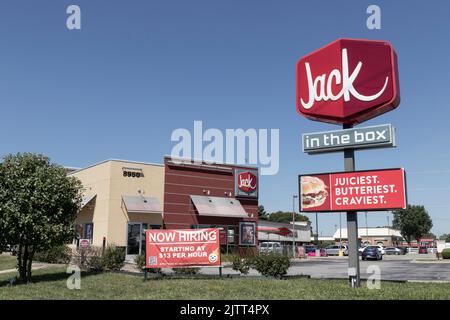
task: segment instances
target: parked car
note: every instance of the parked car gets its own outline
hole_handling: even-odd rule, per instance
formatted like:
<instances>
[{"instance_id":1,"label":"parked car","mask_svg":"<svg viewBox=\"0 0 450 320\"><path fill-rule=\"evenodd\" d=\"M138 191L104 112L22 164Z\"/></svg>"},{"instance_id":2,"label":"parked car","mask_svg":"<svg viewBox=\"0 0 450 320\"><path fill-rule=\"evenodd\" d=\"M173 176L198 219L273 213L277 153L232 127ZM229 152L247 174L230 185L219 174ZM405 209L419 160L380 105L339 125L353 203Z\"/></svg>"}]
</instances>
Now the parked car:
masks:
<instances>
[{"instance_id":1,"label":"parked car","mask_svg":"<svg viewBox=\"0 0 450 320\"><path fill-rule=\"evenodd\" d=\"M315 252L316 248L317 250L317 246L313 245L306 245L305 248L305 254L307 255L312 252L316 253Z\"/></svg>"},{"instance_id":2,"label":"parked car","mask_svg":"<svg viewBox=\"0 0 450 320\"><path fill-rule=\"evenodd\" d=\"M261 242L259 246L259 252L262 253L275 253L282 254L283 252L283 247L281 243L277 242Z\"/></svg>"},{"instance_id":3,"label":"parked car","mask_svg":"<svg viewBox=\"0 0 450 320\"><path fill-rule=\"evenodd\" d=\"M435 254L437 253L437 248L431 247L427 249L428 253Z\"/></svg>"},{"instance_id":4,"label":"parked car","mask_svg":"<svg viewBox=\"0 0 450 320\"><path fill-rule=\"evenodd\" d=\"M380 251L382 255L385 255L386 253L385 247L383 245L379 244L376 246L378 246Z\"/></svg>"},{"instance_id":5,"label":"parked car","mask_svg":"<svg viewBox=\"0 0 450 320\"><path fill-rule=\"evenodd\" d=\"M361 254L362 256L362 253L366 247L367 246L362 246L364 247L359 247L358 251L360 256Z\"/></svg>"},{"instance_id":6,"label":"parked car","mask_svg":"<svg viewBox=\"0 0 450 320\"><path fill-rule=\"evenodd\" d=\"M320 251L320 256L322 257L326 257L327 255L327 253L325 249L321 248ZM311 251L307 253L307 256L311 257L315 257L316 255L316 251L314 250L315 251Z\"/></svg>"},{"instance_id":7,"label":"parked car","mask_svg":"<svg viewBox=\"0 0 450 320\"><path fill-rule=\"evenodd\" d=\"M338 246L340 245L334 245L326 248L326 254L330 256L331 255L339 255L339 251L341 250L343 251L343 255L346 256L348 255L348 249L346 245Z\"/></svg>"},{"instance_id":8,"label":"parked car","mask_svg":"<svg viewBox=\"0 0 450 320\"><path fill-rule=\"evenodd\" d=\"M401 254L401 250L395 247L387 247L385 250L385 254L388 255L399 255Z\"/></svg>"},{"instance_id":9,"label":"parked car","mask_svg":"<svg viewBox=\"0 0 450 320\"><path fill-rule=\"evenodd\" d=\"M418 248L408 247L407 249L409 254L417 254L418 252Z\"/></svg>"},{"instance_id":10,"label":"parked car","mask_svg":"<svg viewBox=\"0 0 450 320\"><path fill-rule=\"evenodd\" d=\"M382 254L380 249L379 246L367 246L362 253L362 260L382 260Z\"/></svg>"},{"instance_id":11,"label":"parked car","mask_svg":"<svg viewBox=\"0 0 450 320\"><path fill-rule=\"evenodd\" d=\"M405 247L398 247L396 248L400 250L400 254L403 255L405 255L407 252L407 248Z\"/></svg>"},{"instance_id":12,"label":"parked car","mask_svg":"<svg viewBox=\"0 0 450 320\"><path fill-rule=\"evenodd\" d=\"M428 252L427 247L423 246L421 246L420 248L419 246L419 250L418 253L421 254L428 254Z\"/></svg>"}]
</instances>

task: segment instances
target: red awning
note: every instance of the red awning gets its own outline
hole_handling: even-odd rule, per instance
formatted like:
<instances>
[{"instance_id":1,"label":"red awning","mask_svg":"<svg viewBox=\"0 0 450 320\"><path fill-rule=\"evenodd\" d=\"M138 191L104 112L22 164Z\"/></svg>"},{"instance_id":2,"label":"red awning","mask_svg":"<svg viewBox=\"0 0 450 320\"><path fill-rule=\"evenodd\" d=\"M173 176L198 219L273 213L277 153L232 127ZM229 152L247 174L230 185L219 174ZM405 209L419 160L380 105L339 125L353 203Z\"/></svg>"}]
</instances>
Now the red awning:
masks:
<instances>
[{"instance_id":1,"label":"red awning","mask_svg":"<svg viewBox=\"0 0 450 320\"><path fill-rule=\"evenodd\" d=\"M258 226L258 232L262 232L271 233L277 234L285 236L291 233L291 230L285 227L282 227L278 228L274 227Z\"/></svg>"}]
</instances>

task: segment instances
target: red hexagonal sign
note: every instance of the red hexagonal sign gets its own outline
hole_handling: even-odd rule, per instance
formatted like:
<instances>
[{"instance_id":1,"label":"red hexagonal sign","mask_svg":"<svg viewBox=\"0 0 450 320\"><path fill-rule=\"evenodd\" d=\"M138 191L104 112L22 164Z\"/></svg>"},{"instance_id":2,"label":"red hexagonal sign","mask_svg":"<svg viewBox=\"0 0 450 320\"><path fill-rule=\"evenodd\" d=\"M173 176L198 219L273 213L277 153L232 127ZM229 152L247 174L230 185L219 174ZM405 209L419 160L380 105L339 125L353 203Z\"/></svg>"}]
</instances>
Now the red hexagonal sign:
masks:
<instances>
[{"instance_id":1,"label":"red hexagonal sign","mask_svg":"<svg viewBox=\"0 0 450 320\"><path fill-rule=\"evenodd\" d=\"M390 43L382 41L351 39L339 39L303 57L297 62L297 111L304 116L313 120L337 124L357 124L387 112L398 106L400 101L397 60L397 55Z\"/></svg>"}]
</instances>

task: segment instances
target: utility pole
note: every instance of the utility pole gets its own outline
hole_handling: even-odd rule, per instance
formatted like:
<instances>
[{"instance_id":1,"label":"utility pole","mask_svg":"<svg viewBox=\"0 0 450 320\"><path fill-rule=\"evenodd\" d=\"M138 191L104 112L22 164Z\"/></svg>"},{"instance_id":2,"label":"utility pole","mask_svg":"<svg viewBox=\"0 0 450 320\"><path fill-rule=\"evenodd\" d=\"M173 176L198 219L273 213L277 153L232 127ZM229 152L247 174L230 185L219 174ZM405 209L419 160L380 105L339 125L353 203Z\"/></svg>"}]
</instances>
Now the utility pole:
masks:
<instances>
[{"instance_id":1,"label":"utility pole","mask_svg":"<svg viewBox=\"0 0 450 320\"><path fill-rule=\"evenodd\" d=\"M358 240L358 230L357 211L347 211L347 222L348 244L348 262L349 260L348 271L349 283L352 288L360 287L360 272L359 263ZM355 171L355 158L353 149L344 149L344 164L346 172L350 172ZM352 125L344 124L342 129L349 129L353 127Z\"/></svg>"},{"instance_id":2,"label":"utility pole","mask_svg":"<svg viewBox=\"0 0 450 320\"><path fill-rule=\"evenodd\" d=\"M295 260L295 199L298 198L298 195L293 195L293 207L292 222L293 226L292 227L292 239L293 237L292 243L293 257Z\"/></svg>"}]
</instances>

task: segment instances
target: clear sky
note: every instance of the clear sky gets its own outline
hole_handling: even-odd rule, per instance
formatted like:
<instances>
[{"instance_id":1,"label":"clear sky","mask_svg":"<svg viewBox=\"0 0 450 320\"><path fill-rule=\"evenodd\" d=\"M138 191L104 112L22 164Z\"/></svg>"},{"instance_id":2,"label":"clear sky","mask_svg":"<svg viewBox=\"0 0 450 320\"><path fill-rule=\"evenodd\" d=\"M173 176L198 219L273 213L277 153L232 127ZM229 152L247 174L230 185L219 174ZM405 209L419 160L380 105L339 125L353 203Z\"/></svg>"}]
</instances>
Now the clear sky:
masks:
<instances>
[{"instance_id":1,"label":"clear sky","mask_svg":"<svg viewBox=\"0 0 450 320\"><path fill-rule=\"evenodd\" d=\"M261 177L260 201L268 211L292 210L292 195L298 193L298 173L343 171L342 153L311 156L301 153L301 133L339 129L334 125L310 121L298 115L295 108L295 64L300 57L340 37L390 40L398 54L402 104L395 110L362 125L392 123L397 129L397 148L356 152L356 167L361 170L403 166L407 172L409 204L424 204L434 220L433 233L450 233L450 79L450 1L355 1L167 0L163 1L75 0L0 1L0 104L2 121L0 127L0 154L29 151L47 154L55 162L68 166L82 167L109 158L117 158L161 163L165 154L169 154L174 144L169 138L175 128L193 129L193 120L202 120L205 128L280 128L280 169L278 175ZM66 9L71 3L81 6L82 30L69 31L66 27ZM382 11L382 30L369 30L366 26L366 10L369 4L378 4ZM339 219L338 213L320 213L319 233L332 236ZM387 212L368 213L368 226L387 225ZM364 215L360 215L359 225L365 226Z\"/></svg>"}]
</instances>

